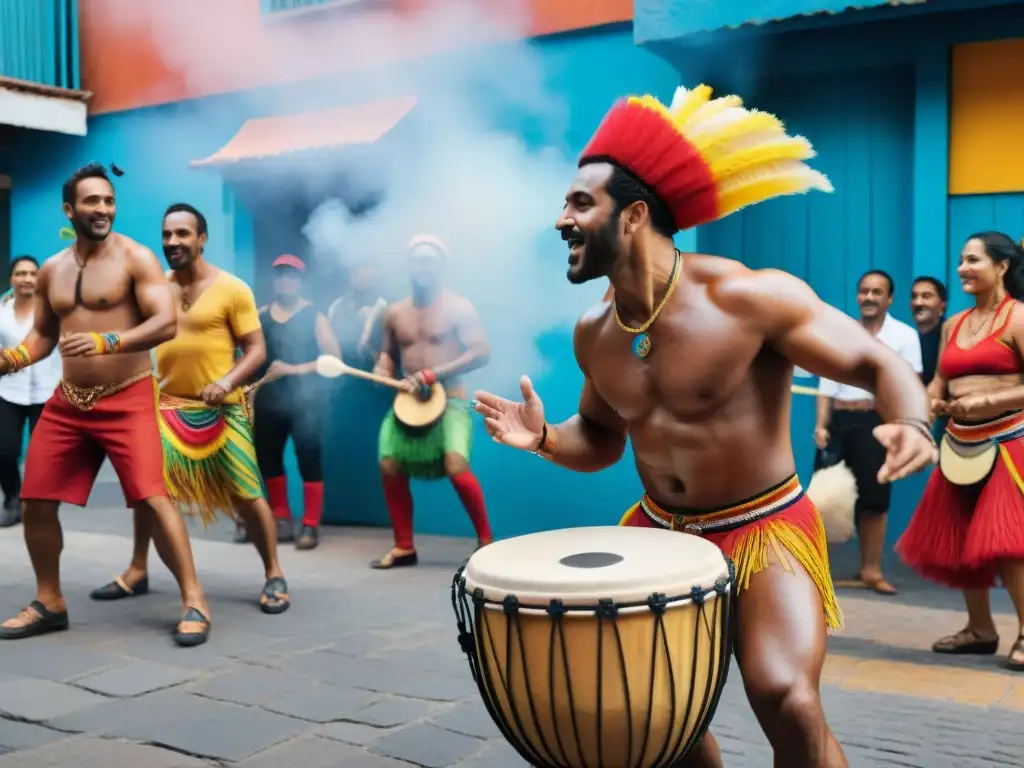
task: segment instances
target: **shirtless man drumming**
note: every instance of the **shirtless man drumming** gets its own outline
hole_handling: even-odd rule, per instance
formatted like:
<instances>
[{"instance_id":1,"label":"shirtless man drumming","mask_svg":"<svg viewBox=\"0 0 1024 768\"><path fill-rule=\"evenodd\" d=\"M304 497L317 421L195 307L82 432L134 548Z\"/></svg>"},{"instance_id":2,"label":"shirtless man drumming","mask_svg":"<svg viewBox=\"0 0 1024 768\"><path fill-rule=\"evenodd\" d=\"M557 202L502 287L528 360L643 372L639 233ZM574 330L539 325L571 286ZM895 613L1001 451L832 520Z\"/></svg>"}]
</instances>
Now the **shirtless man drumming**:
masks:
<instances>
[{"instance_id":1,"label":"shirtless man drumming","mask_svg":"<svg viewBox=\"0 0 1024 768\"><path fill-rule=\"evenodd\" d=\"M745 110L737 97L711 100L711 90L703 85L691 91L681 88L668 109L649 96L622 101L611 109L582 155L557 226L570 247L568 279L575 284L606 276L612 282L607 296L577 322L574 351L585 378L577 415L557 425L546 423L543 404L526 376L521 381L522 403L479 392L476 406L493 438L579 472L597 471L619 461L630 439L645 495L620 524L681 530L706 537L734 559L739 590L736 653L747 696L773 748L777 768L832 768L849 765L824 716L818 690L828 629L842 623L829 575L825 536L819 516L799 486L790 441L790 390L794 365L875 392L885 423L874 431L888 452L879 479L892 482L926 466L938 456L928 426L928 402L918 376L897 356L845 315L821 302L804 282L776 270L751 271L736 261L700 254L682 256L672 244L673 233L721 218L745 206L783 194L832 189L827 180L801 162L814 154L806 139L787 136L775 116ZM686 766L723 766L716 740L708 733L689 755Z\"/></svg>"},{"instance_id":2,"label":"shirtless man drumming","mask_svg":"<svg viewBox=\"0 0 1024 768\"><path fill-rule=\"evenodd\" d=\"M46 261L38 274L36 311L33 328L18 348L0 350L0 374L13 372L47 356L59 344L64 377L44 408L28 448L22 492L25 539L37 580L36 600L0 627L0 639L22 639L68 628L68 614L60 583L60 557L64 540L57 512L61 502L85 506L105 456L109 456L121 484L127 504L140 514L156 516L155 541L159 554L179 583L185 610L174 636L180 646L196 646L206 641L210 630L209 610L195 572L187 528L166 494L150 350L176 336L176 316L171 290L154 253L132 240L111 231L117 209L112 185L102 165L91 164L75 172L63 186L63 208L78 237L73 245Z\"/></svg>"},{"instance_id":3,"label":"shirtless man drumming","mask_svg":"<svg viewBox=\"0 0 1024 768\"><path fill-rule=\"evenodd\" d=\"M370 563L377 569L417 565L418 557L413 542L413 507L409 479L437 479L447 476L469 515L481 546L491 543L492 537L481 487L469 467L472 425L465 387L458 377L487 363L490 345L471 301L444 288L441 280L448 253L442 241L431 235L414 236L407 249L413 290L411 296L388 307L383 317L382 348L374 372L390 377L402 370L407 391L418 392L438 381L443 384L448 398L446 411L441 421L424 434L409 434L392 413L387 413L379 434L379 459L385 498L394 528L395 546L383 557Z\"/></svg>"}]
</instances>

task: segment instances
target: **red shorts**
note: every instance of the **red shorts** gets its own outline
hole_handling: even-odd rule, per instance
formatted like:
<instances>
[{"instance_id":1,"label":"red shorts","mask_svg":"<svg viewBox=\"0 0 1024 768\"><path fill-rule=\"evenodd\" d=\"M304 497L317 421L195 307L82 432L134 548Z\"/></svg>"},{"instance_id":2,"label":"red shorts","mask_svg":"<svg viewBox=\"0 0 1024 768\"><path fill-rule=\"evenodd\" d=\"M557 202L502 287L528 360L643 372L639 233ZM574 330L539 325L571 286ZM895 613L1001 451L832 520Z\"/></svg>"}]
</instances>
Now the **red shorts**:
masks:
<instances>
[{"instance_id":1,"label":"red shorts","mask_svg":"<svg viewBox=\"0 0 1024 768\"><path fill-rule=\"evenodd\" d=\"M25 462L25 474L21 492L22 499L57 501L85 507L105 456L109 457L119 479L128 507L148 498L167 496L163 476L162 447L158 427L154 384L152 377L147 377L97 401L91 410L83 411L69 403L59 385L46 405L31 436Z\"/></svg>"}]
</instances>

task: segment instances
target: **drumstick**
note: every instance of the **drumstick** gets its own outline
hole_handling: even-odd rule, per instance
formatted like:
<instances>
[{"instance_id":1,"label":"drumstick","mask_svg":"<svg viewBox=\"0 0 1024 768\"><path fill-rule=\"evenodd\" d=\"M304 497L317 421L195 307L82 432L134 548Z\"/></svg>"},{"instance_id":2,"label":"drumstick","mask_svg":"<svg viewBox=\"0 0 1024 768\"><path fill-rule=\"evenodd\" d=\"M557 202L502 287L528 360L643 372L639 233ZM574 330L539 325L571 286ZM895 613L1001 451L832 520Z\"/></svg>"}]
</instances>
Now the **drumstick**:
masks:
<instances>
[{"instance_id":1,"label":"drumstick","mask_svg":"<svg viewBox=\"0 0 1024 768\"><path fill-rule=\"evenodd\" d=\"M318 357L316 363L316 369L318 374L326 378L335 378L343 375L347 375L405 391L405 388L400 380L383 376L348 366L338 357L331 355L325 354Z\"/></svg>"}]
</instances>

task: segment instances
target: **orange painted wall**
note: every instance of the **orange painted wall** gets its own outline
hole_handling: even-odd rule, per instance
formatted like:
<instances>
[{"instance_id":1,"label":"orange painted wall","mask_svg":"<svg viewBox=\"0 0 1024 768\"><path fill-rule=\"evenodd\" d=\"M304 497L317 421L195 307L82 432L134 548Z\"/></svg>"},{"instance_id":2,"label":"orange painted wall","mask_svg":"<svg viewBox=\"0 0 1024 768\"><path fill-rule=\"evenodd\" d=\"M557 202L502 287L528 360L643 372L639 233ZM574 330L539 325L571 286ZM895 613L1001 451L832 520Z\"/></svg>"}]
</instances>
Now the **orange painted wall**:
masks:
<instances>
[{"instance_id":1,"label":"orange painted wall","mask_svg":"<svg viewBox=\"0 0 1024 768\"><path fill-rule=\"evenodd\" d=\"M958 45L953 48L950 105L949 195L988 194L1024 191L1024 142L1021 138L1021 128L1024 124L1024 39L1010 39L991 42Z\"/></svg>"},{"instance_id":2,"label":"orange painted wall","mask_svg":"<svg viewBox=\"0 0 1024 768\"><path fill-rule=\"evenodd\" d=\"M272 22L261 14L259 0L85 0L80 3L80 42L83 88L95 93L90 109L95 115L349 71L481 43L525 36L545 35L632 20L632 0L521 0L526 4L513 15L506 0L469 0L478 15L486 12L487 30L474 21L472 34L460 35L457 13L444 16L437 6L450 0L391 0L396 12L383 19L379 14L331 12Z\"/></svg>"}]
</instances>

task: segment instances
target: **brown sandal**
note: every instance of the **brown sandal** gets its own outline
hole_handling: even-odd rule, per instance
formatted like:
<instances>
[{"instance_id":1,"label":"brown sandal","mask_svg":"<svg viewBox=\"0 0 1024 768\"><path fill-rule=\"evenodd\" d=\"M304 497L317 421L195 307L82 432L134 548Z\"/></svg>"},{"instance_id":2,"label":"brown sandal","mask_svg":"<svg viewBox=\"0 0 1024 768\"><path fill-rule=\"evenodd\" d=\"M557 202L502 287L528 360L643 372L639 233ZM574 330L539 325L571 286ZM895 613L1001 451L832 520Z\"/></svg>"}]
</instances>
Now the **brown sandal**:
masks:
<instances>
[{"instance_id":1,"label":"brown sandal","mask_svg":"<svg viewBox=\"0 0 1024 768\"><path fill-rule=\"evenodd\" d=\"M993 655L998 651L999 637L985 638L969 627L966 627L957 633L939 639L932 646L932 653L952 655Z\"/></svg>"},{"instance_id":2,"label":"brown sandal","mask_svg":"<svg viewBox=\"0 0 1024 768\"><path fill-rule=\"evenodd\" d=\"M1024 672L1024 633L1017 638L1010 651L1007 663L1007 668L1012 671L1017 672ZM1013 659L1014 655L1018 655L1019 659Z\"/></svg>"}]
</instances>

